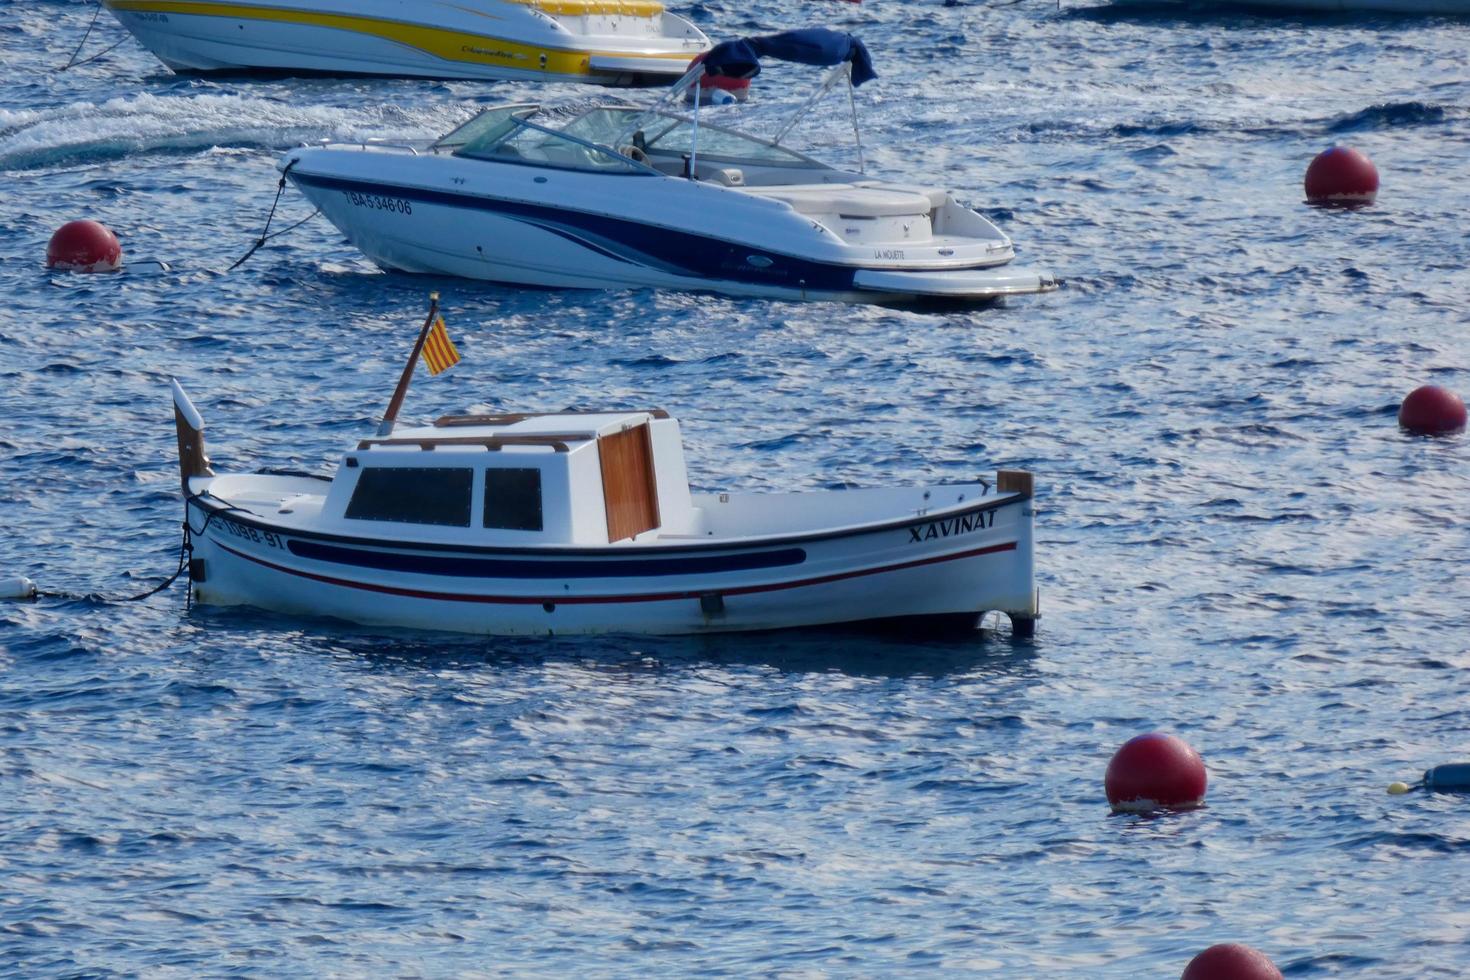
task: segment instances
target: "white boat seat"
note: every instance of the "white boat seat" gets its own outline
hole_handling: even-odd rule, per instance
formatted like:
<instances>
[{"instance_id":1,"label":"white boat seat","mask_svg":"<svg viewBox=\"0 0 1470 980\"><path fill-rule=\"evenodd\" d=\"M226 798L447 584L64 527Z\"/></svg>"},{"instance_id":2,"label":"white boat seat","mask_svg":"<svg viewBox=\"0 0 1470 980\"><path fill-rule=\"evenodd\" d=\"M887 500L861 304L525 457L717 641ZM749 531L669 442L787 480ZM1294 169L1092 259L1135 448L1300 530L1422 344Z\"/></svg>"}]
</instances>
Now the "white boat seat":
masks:
<instances>
[{"instance_id":1,"label":"white boat seat","mask_svg":"<svg viewBox=\"0 0 1470 980\"><path fill-rule=\"evenodd\" d=\"M926 187L907 185L887 184L886 189L919 194L928 198L931 205L936 208L944 205L949 198L949 191L943 187ZM866 184L857 184L858 187L875 186Z\"/></svg>"},{"instance_id":2,"label":"white boat seat","mask_svg":"<svg viewBox=\"0 0 1470 980\"><path fill-rule=\"evenodd\" d=\"M889 217L929 214L933 206L928 195L914 191L889 188L855 186L850 184L771 186L747 188L747 192L784 201L801 214L838 214L855 217Z\"/></svg>"},{"instance_id":3,"label":"white boat seat","mask_svg":"<svg viewBox=\"0 0 1470 980\"><path fill-rule=\"evenodd\" d=\"M714 167L699 165L698 170L698 176L700 181L731 187L740 187L744 185L743 171L739 168L718 166Z\"/></svg>"},{"instance_id":4,"label":"white boat seat","mask_svg":"<svg viewBox=\"0 0 1470 980\"><path fill-rule=\"evenodd\" d=\"M730 187L744 187L746 182L741 168L698 160L695 164L698 181ZM671 160L666 157L644 154L640 162L645 162L650 166L669 176L682 177L684 164L682 160ZM632 146L625 146L619 151L637 161L641 158L630 151Z\"/></svg>"}]
</instances>

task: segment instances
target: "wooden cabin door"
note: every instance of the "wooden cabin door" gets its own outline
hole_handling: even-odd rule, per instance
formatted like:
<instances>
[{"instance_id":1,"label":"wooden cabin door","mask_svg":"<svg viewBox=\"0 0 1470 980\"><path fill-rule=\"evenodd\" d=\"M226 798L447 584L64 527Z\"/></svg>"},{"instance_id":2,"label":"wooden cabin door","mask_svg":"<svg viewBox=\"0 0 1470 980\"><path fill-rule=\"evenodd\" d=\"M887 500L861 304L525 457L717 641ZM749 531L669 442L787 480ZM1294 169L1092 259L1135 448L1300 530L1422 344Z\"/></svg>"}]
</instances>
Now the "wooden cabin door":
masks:
<instances>
[{"instance_id":1,"label":"wooden cabin door","mask_svg":"<svg viewBox=\"0 0 1470 980\"><path fill-rule=\"evenodd\" d=\"M614 434L599 437L598 442L609 542L615 542L657 527L660 523L649 425L645 423Z\"/></svg>"}]
</instances>

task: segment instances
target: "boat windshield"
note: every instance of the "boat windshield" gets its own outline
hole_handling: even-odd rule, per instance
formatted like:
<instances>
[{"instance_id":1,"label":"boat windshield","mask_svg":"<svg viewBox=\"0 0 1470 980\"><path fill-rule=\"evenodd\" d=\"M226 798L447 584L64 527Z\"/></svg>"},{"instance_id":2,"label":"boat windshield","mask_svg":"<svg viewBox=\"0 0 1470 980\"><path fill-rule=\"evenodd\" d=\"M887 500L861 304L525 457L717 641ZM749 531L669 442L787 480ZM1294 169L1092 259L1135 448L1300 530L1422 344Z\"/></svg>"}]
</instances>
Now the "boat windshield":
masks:
<instances>
[{"instance_id":1,"label":"boat windshield","mask_svg":"<svg viewBox=\"0 0 1470 980\"><path fill-rule=\"evenodd\" d=\"M629 121L642 113L636 108L619 106L594 108L581 114L561 128L561 132L569 134L590 142L612 147Z\"/></svg>"},{"instance_id":2,"label":"boat windshield","mask_svg":"<svg viewBox=\"0 0 1470 980\"><path fill-rule=\"evenodd\" d=\"M653 170L613 151L571 134L544 128L514 114L508 114L453 148L454 155L463 157L611 174L655 174Z\"/></svg>"},{"instance_id":3,"label":"boat windshield","mask_svg":"<svg viewBox=\"0 0 1470 980\"><path fill-rule=\"evenodd\" d=\"M738 132L701 122L697 130L697 149L701 158L739 164L744 163L772 166L829 169L826 165L802 154ZM663 115L645 129L645 146L649 153L683 154L692 152L695 144L695 127L692 120Z\"/></svg>"},{"instance_id":4,"label":"boat windshield","mask_svg":"<svg viewBox=\"0 0 1470 980\"><path fill-rule=\"evenodd\" d=\"M531 103L500 106L484 110L434 143L433 149L457 149L471 143L486 144L508 133L514 126L514 118L528 116L534 113L538 107Z\"/></svg>"},{"instance_id":5,"label":"boat windshield","mask_svg":"<svg viewBox=\"0 0 1470 980\"><path fill-rule=\"evenodd\" d=\"M691 152L694 145L694 126L692 120L677 115L660 113L652 116L644 109L620 106L591 109L563 127L560 131L610 147L636 123L641 127L630 137L632 144L649 154L667 154L675 157ZM698 128L698 151L701 157L712 158L723 162L757 164L772 166L825 168L824 164L798 153L737 131L702 123Z\"/></svg>"},{"instance_id":6,"label":"boat windshield","mask_svg":"<svg viewBox=\"0 0 1470 980\"><path fill-rule=\"evenodd\" d=\"M439 140L434 146L464 157L612 173L652 173L641 161L643 155L676 160L697 150L699 157L736 165L759 165L794 168L831 169L825 164L775 143L702 121L696 128L693 118L626 105L607 105L588 108L568 107L577 114L563 125L568 109L530 104L514 104L487 109Z\"/></svg>"}]
</instances>

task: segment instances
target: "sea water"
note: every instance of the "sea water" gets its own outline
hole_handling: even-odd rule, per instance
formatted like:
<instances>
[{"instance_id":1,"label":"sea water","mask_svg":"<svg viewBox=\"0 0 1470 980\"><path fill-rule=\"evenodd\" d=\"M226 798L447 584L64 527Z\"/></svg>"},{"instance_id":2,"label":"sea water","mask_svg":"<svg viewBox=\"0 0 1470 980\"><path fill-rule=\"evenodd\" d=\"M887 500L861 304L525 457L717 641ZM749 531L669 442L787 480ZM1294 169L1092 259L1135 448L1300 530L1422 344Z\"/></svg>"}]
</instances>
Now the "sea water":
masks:
<instances>
[{"instance_id":1,"label":"sea water","mask_svg":"<svg viewBox=\"0 0 1470 980\"><path fill-rule=\"evenodd\" d=\"M1290 975L1457 976L1470 969L1470 806L1462 796L1386 796L1385 785L1470 754L1470 486L1466 436L1426 441L1396 430L1397 401L1424 382L1469 392L1470 21L1019 3L674 3L717 38L822 22L863 36L881 77L857 93L867 165L874 174L951 187L1015 238L1021 259L1064 277L1064 290L979 311L805 305L652 291L556 292L379 272L318 217L226 272L262 231L283 151L304 140L435 136L493 102L587 93L569 85L176 77L129 39L98 61L60 73L94 12L87 2L0 2L0 575L29 575L46 591L138 594L176 566L181 511L167 379L179 377L204 415L216 468L322 471L382 413L431 289L439 289L463 363L411 390L404 414L656 404L681 417L698 489L791 490L970 480L1004 466L1035 472L1041 624L1034 642L1013 642L1001 620L960 641L824 632L722 638L497 640L360 628L245 611L187 610L181 587L129 605L55 600L0 605L0 973L23 975L881 974L996 971L1012 977L1175 976L1206 945L1235 940L1263 949ZM1206 808L1153 818L1109 814L1101 776L1120 743L1150 729L1180 733L1211 770ZM1300 177L1313 155L1336 142L1368 152L1384 177L1379 203L1353 213L1304 207ZM45 271L46 239L64 221L86 216L117 230L130 268L104 277ZM755 81L750 124L773 126L803 101L815 72L774 68ZM855 162L846 107L835 94L802 143L838 163ZM82 57L124 37L105 11ZM311 213L288 189L273 228Z\"/></svg>"}]
</instances>

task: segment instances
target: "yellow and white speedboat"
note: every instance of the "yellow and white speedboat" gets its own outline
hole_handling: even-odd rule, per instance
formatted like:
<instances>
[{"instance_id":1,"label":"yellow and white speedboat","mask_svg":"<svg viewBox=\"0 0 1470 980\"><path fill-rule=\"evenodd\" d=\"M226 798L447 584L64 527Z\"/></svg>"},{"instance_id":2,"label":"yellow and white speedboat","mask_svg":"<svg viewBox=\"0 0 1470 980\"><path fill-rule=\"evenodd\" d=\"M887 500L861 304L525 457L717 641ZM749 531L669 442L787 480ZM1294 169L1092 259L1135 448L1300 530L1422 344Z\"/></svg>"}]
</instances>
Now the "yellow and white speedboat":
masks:
<instances>
[{"instance_id":1,"label":"yellow and white speedboat","mask_svg":"<svg viewBox=\"0 0 1470 980\"><path fill-rule=\"evenodd\" d=\"M665 10L658 0L262 0L102 0L124 27L172 70L191 72L252 70L435 78L576 81L607 85L643 85L675 81L684 73L691 59L711 46L707 37L689 21Z\"/></svg>"}]
</instances>

